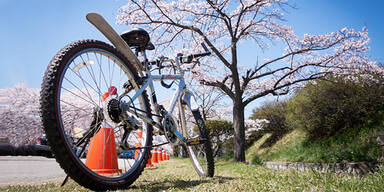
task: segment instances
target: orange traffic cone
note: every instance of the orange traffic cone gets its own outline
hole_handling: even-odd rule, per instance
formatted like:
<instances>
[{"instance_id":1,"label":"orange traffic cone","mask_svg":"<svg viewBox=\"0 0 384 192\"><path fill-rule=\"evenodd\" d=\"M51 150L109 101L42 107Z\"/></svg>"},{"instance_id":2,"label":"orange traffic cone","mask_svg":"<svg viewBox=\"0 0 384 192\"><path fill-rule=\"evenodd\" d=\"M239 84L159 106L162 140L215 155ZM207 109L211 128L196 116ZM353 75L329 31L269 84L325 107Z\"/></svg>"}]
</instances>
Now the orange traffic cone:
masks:
<instances>
[{"instance_id":1,"label":"orange traffic cone","mask_svg":"<svg viewBox=\"0 0 384 192\"><path fill-rule=\"evenodd\" d=\"M166 151L166 160L169 160L169 153L170 152Z\"/></svg>"},{"instance_id":2,"label":"orange traffic cone","mask_svg":"<svg viewBox=\"0 0 384 192\"><path fill-rule=\"evenodd\" d=\"M146 167L153 167L153 165L151 160L152 156L151 158L152 155L151 154L147 162Z\"/></svg>"},{"instance_id":3,"label":"orange traffic cone","mask_svg":"<svg viewBox=\"0 0 384 192\"><path fill-rule=\"evenodd\" d=\"M161 161L163 161L162 152L162 148L159 148L157 152L158 152L158 159L159 163Z\"/></svg>"},{"instance_id":4,"label":"orange traffic cone","mask_svg":"<svg viewBox=\"0 0 384 192\"><path fill-rule=\"evenodd\" d=\"M164 148L162 151L162 155L163 161L164 161L168 160L166 158L166 152Z\"/></svg>"},{"instance_id":5,"label":"orange traffic cone","mask_svg":"<svg viewBox=\"0 0 384 192\"><path fill-rule=\"evenodd\" d=\"M119 173L122 171L118 167L118 163L116 149L115 139L113 130L109 124L105 122L103 122L99 131L95 135L92 139L89 146L86 158L86 166L91 169L95 172L99 174L105 175L109 175Z\"/></svg>"},{"instance_id":6,"label":"orange traffic cone","mask_svg":"<svg viewBox=\"0 0 384 192\"><path fill-rule=\"evenodd\" d=\"M154 153L155 155L154 150L155 149L151 150L151 154L150 158L149 158L147 163L146 166L148 168L155 169L159 168L157 167L153 164L152 163L152 162L155 163L155 162L153 162L155 159L156 161L157 164L158 163L157 159L153 156L155 156Z\"/></svg>"},{"instance_id":7,"label":"orange traffic cone","mask_svg":"<svg viewBox=\"0 0 384 192\"><path fill-rule=\"evenodd\" d=\"M155 146L152 151L152 155L151 162L154 163L158 163L158 158L157 149Z\"/></svg>"},{"instance_id":8,"label":"orange traffic cone","mask_svg":"<svg viewBox=\"0 0 384 192\"><path fill-rule=\"evenodd\" d=\"M137 141L136 146L136 148L142 147L141 146L141 141L143 137L142 136L143 133L140 129L137 134L138 143ZM136 149L135 151L135 157L134 155L135 159L136 159L141 151L140 149Z\"/></svg>"}]
</instances>

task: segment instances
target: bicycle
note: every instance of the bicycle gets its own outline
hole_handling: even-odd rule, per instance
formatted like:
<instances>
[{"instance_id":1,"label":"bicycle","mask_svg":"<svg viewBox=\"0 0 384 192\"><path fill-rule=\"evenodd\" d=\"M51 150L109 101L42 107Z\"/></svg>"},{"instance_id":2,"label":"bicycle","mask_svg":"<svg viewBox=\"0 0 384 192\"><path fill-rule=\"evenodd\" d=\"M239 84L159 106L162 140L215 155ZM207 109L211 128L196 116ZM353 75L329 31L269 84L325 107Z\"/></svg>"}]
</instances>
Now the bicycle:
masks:
<instances>
[{"instance_id":1,"label":"bicycle","mask_svg":"<svg viewBox=\"0 0 384 192\"><path fill-rule=\"evenodd\" d=\"M145 167L150 156L150 151L152 147L170 143L174 145L181 145L188 153L193 165L199 176L213 177L214 173L214 160L212 154L212 146L209 135L192 92L187 89L184 80L184 71L181 66L185 64L196 64L199 58L210 54L206 46L202 44L206 52L184 56L180 54L174 59L160 57L154 61L147 61L146 51L155 49L147 32L141 29L135 29L118 36L100 15L91 12L86 18L99 29L115 46L96 40L85 40L77 41L66 46L55 55L48 66L43 78L40 101L41 105L41 116L44 129L53 152L57 161L67 174L71 178L83 186L93 190L105 190L126 188L137 179ZM106 155L109 159L98 160L97 169L88 167L87 162L97 157L88 156L84 159L85 153L93 149L93 138L106 127L110 127L109 135L105 136L105 143L115 143L102 146L102 155ZM178 87L173 96L168 109L157 103L157 98L153 81L160 81L162 86L168 88L172 87L164 80L172 80ZM113 164L114 159L118 154L129 150L135 150L135 158L116 159L117 170L107 173L104 168L109 167L105 162ZM156 145L152 145L152 137L154 133L165 135L167 142ZM163 68L174 68L174 74L160 74ZM187 108L192 113L195 123L186 118ZM176 106L179 110L177 119L173 117ZM159 70L159 74L152 74L154 69ZM139 55L143 57L143 61L137 60ZM131 49L135 50L134 54Z\"/></svg>"}]
</instances>

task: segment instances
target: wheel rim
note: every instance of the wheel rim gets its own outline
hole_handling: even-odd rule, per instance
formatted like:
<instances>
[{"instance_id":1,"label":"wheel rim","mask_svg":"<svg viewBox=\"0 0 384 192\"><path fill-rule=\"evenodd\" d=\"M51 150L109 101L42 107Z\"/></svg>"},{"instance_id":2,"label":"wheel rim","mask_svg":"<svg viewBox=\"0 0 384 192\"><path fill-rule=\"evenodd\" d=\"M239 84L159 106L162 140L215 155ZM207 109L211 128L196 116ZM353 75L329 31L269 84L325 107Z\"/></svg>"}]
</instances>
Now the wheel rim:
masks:
<instances>
[{"instance_id":1,"label":"wheel rim","mask_svg":"<svg viewBox=\"0 0 384 192\"><path fill-rule=\"evenodd\" d=\"M61 74L60 81L57 87L57 116L59 120L62 135L72 156L81 167L89 173L104 180L116 180L127 177L134 172L144 159L145 150L139 150L136 158L132 158L129 154L133 150L126 150L127 155L120 155L125 151L118 148L114 151L111 143L113 139L117 147L123 144L122 139L125 131L123 127L107 118L103 118L102 124L108 125L112 128L109 134L105 137L106 142L111 145L104 145L102 150L104 153L103 160L97 159L98 163L97 168L87 168L86 161L91 161L93 157L85 159L81 157L77 158L76 154L84 148L84 152L92 152L94 147L92 142L93 136L87 143L82 146L77 146L73 144L84 138L84 134L96 135L90 133L90 126L95 119L92 115L94 111L105 110L107 105L103 102L103 94L112 86L116 86L118 95L124 91L123 86L129 79L134 79L134 75L123 63L120 59L113 54L105 50L97 48L92 48L80 51L70 58L66 64ZM149 140L147 136L149 132L147 123L142 123L143 139L137 139L137 131L131 131L128 137L128 147L134 147L138 142L142 146L148 145ZM135 102L135 107L140 109L145 110L144 98L141 96ZM112 166L105 164L114 161L115 158L118 166L112 165L113 172L110 174L105 171ZM132 96L138 90L136 84L135 88L128 94ZM116 153L115 156L112 154L105 154L106 153ZM104 148L110 148L109 151Z\"/></svg>"},{"instance_id":2,"label":"wheel rim","mask_svg":"<svg viewBox=\"0 0 384 192\"><path fill-rule=\"evenodd\" d=\"M200 143L202 144L187 146L187 148L190 158L192 161L193 165L200 176L207 176L208 174L208 169L207 171L208 164L206 154L206 148L205 150L206 144L204 143ZM197 127L191 126L195 124L191 122L188 122L187 123L187 135L188 139L200 138L201 139L202 138L199 130L198 129L196 130ZM189 121L194 120L195 119L191 117Z\"/></svg>"},{"instance_id":3,"label":"wheel rim","mask_svg":"<svg viewBox=\"0 0 384 192\"><path fill-rule=\"evenodd\" d=\"M201 145L192 146L188 146L189 153L190 157L193 162L195 168L201 177L202 176L206 176L207 174L207 163L205 151L203 148L204 148L204 144L199 144Z\"/></svg>"}]
</instances>

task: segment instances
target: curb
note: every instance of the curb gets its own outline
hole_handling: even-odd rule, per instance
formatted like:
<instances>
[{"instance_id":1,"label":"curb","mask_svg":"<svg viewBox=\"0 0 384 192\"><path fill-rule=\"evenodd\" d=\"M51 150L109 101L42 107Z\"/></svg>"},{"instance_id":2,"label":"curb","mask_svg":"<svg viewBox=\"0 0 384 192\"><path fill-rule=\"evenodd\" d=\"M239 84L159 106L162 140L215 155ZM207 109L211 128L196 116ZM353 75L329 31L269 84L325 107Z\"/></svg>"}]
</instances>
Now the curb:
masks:
<instances>
[{"instance_id":1,"label":"curb","mask_svg":"<svg viewBox=\"0 0 384 192\"><path fill-rule=\"evenodd\" d=\"M303 171L306 170L315 170L321 172L347 173L349 174L356 175L365 175L365 174L377 172L381 163L377 162L362 162L340 163L314 163L292 162L265 162L263 166L272 169L281 170L285 170L290 169Z\"/></svg>"}]
</instances>

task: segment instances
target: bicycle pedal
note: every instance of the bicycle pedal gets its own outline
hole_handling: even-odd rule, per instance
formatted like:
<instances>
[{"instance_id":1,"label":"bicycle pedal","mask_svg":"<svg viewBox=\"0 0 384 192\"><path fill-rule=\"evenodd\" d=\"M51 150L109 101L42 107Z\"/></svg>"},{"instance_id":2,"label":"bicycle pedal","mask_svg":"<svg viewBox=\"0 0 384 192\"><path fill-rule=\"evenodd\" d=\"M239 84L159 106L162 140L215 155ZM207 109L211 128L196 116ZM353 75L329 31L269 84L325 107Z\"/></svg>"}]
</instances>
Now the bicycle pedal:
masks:
<instances>
[{"instance_id":1,"label":"bicycle pedal","mask_svg":"<svg viewBox=\"0 0 384 192\"><path fill-rule=\"evenodd\" d=\"M191 140L186 142L187 145L189 146L194 145L198 145L204 143L205 143L206 140L204 139L200 139L202 140Z\"/></svg>"}]
</instances>

